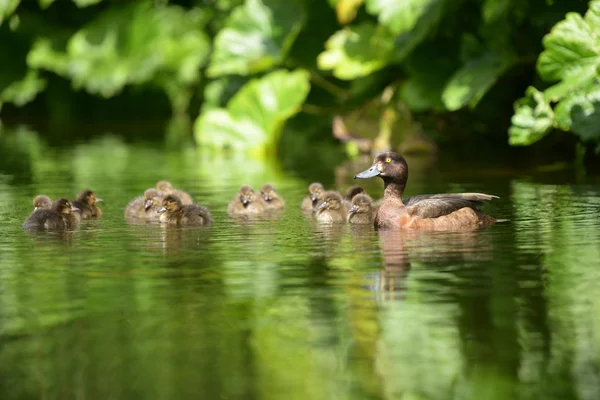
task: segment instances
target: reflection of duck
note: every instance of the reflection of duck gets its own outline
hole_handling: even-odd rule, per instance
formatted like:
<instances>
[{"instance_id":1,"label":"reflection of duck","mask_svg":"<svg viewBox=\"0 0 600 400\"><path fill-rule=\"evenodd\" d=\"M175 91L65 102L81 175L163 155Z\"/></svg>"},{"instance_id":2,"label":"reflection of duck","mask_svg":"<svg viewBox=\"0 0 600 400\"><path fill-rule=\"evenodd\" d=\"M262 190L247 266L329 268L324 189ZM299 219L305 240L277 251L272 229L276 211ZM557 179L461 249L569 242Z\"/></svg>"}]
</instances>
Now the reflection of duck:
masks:
<instances>
[{"instance_id":1,"label":"reflection of duck","mask_svg":"<svg viewBox=\"0 0 600 400\"><path fill-rule=\"evenodd\" d=\"M183 191L178 189L174 189L172 185L169 181L164 180L157 182L156 189L166 196L172 194L178 197L184 205L189 204L193 204L192 197L187 193Z\"/></svg>"},{"instance_id":2,"label":"reflection of duck","mask_svg":"<svg viewBox=\"0 0 600 400\"><path fill-rule=\"evenodd\" d=\"M51 209L52 205L52 201L51 200L48 196L44 195L38 195L33 199L33 203L34 209L32 213L38 210L47 210Z\"/></svg>"},{"instance_id":3,"label":"reflection of duck","mask_svg":"<svg viewBox=\"0 0 600 400\"><path fill-rule=\"evenodd\" d=\"M232 216L240 216L259 215L264 213L268 210L262 197L256 195L252 187L248 185L245 185L240 188L238 194L230 201L228 208L228 213Z\"/></svg>"},{"instance_id":4,"label":"reflection of duck","mask_svg":"<svg viewBox=\"0 0 600 400\"><path fill-rule=\"evenodd\" d=\"M101 199L96 197L95 193L92 191L87 189L80 192L77 197L75 201L73 201L73 205L80 210L80 214L82 219L94 219L100 217L102 214L102 210L97 207L96 203L104 201Z\"/></svg>"},{"instance_id":5,"label":"reflection of duck","mask_svg":"<svg viewBox=\"0 0 600 400\"><path fill-rule=\"evenodd\" d=\"M270 184L263 184L261 187L261 194L265 202L267 209L274 210L282 210L285 208L285 204L283 198L275 191L274 187Z\"/></svg>"},{"instance_id":6,"label":"reflection of duck","mask_svg":"<svg viewBox=\"0 0 600 400\"><path fill-rule=\"evenodd\" d=\"M160 216L157 212L160 208L162 204L162 193L155 189L151 188L146 190L143 195L132 200L127 206L125 210L125 218L132 218L152 220L158 221Z\"/></svg>"},{"instance_id":7,"label":"reflection of duck","mask_svg":"<svg viewBox=\"0 0 600 400\"><path fill-rule=\"evenodd\" d=\"M495 223L495 219L479 210L485 200L490 200L498 196L476 193L438 194L413 196L403 201L402 197L408 177L408 167L404 157L392 152L386 152L377 156L370 168L356 175L355 178L369 178L379 176L384 180L384 198L380 206L375 219L375 226L382 228L448 230L474 228Z\"/></svg>"},{"instance_id":8,"label":"reflection of duck","mask_svg":"<svg viewBox=\"0 0 600 400\"><path fill-rule=\"evenodd\" d=\"M312 213L316 211L316 209L320 203L319 200L320 195L325 191L323 185L317 182L313 182L308 186L309 195L303 199L301 206L302 210L308 212Z\"/></svg>"},{"instance_id":9,"label":"reflection of duck","mask_svg":"<svg viewBox=\"0 0 600 400\"><path fill-rule=\"evenodd\" d=\"M70 229L79 225L79 218L71 213L79 211L77 208L72 206L71 202L67 199L59 198L52 205L51 209L40 209L31 214L24 223L23 227L27 229Z\"/></svg>"},{"instance_id":10,"label":"reflection of duck","mask_svg":"<svg viewBox=\"0 0 600 400\"><path fill-rule=\"evenodd\" d=\"M343 204L342 198L340 194L334 191L327 191L322 194L322 203L318 206L315 217L318 222L333 223L345 222L346 218L346 210Z\"/></svg>"},{"instance_id":11,"label":"reflection of duck","mask_svg":"<svg viewBox=\"0 0 600 400\"><path fill-rule=\"evenodd\" d=\"M184 205L178 197L174 195L167 195L162 202L162 208L157 212L161 213L160 218L160 222L179 225L206 225L211 223L212 219L207 208L192 204Z\"/></svg>"},{"instance_id":12,"label":"reflection of duck","mask_svg":"<svg viewBox=\"0 0 600 400\"><path fill-rule=\"evenodd\" d=\"M358 194L353 197L350 209L348 211L347 217L347 221L352 224L372 224L373 222L376 210L373 205L372 200L367 194Z\"/></svg>"}]
</instances>

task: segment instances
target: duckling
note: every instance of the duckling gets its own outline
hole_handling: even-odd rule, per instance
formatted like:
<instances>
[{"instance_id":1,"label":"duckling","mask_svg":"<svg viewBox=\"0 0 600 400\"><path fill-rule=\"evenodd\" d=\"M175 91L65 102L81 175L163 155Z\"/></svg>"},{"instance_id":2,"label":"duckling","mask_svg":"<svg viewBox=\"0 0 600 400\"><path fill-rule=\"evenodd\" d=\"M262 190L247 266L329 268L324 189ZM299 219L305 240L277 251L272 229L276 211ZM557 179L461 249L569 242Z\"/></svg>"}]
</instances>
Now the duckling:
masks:
<instances>
[{"instance_id":1,"label":"duckling","mask_svg":"<svg viewBox=\"0 0 600 400\"><path fill-rule=\"evenodd\" d=\"M334 191L327 191L322 194L322 203L317 207L316 214L316 220L319 222L333 223L344 222L346 221L346 215L347 211L343 204L343 200L340 194Z\"/></svg>"},{"instance_id":2,"label":"duckling","mask_svg":"<svg viewBox=\"0 0 600 400\"><path fill-rule=\"evenodd\" d=\"M207 208L192 204L184 205L176 195L171 194L165 197L162 201L162 207L158 211L160 214L160 222L178 225L205 225L209 224L213 221Z\"/></svg>"},{"instance_id":3,"label":"duckling","mask_svg":"<svg viewBox=\"0 0 600 400\"><path fill-rule=\"evenodd\" d=\"M49 229L54 230L67 229L71 229L79 225L79 219L71 213L80 211L75 207L73 207L70 201L64 198L58 198L52 205L51 209L40 209L36 211L27 218L23 225L24 228L29 229Z\"/></svg>"},{"instance_id":4,"label":"duckling","mask_svg":"<svg viewBox=\"0 0 600 400\"><path fill-rule=\"evenodd\" d=\"M261 194L266 204L267 209L274 210L283 210L285 207L285 203L282 197L275 191L274 187L270 184L263 184L261 187Z\"/></svg>"},{"instance_id":5,"label":"duckling","mask_svg":"<svg viewBox=\"0 0 600 400\"><path fill-rule=\"evenodd\" d=\"M72 202L74 206L80 210L81 219L94 219L100 217L102 214L102 210L97 207L96 203L104 201L100 198L97 198L94 192L88 189L82 191L78 194L76 200Z\"/></svg>"},{"instance_id":6,"label":"duckling","mask_svg":"<svg viewBox=\"0 0 600 400\"><path fill-rule=\"evenodd\" d=\"M156 183L156 189L162 193L165 196L172 194L178 197L184 205L189 204L193 204L192 197L187 193L183 191L178 189L174 189L172 185L169 181L163 180Z\"/></svg>"},{"instance_id":7,"label":"duckling","mask_svg":"<svg viewBox=\"0 0 600 400\"><path fill-rule=\"evenodd\" d=\"M143 196L140 196L132 200L125 209L125 219L134 218L152 220L158 221L160 216L157 212L160 208L162 204L163 194L154 188L150 188L145 191Z\"/></svg>"},{"instance_id":8,"label":"duckling","mask_svg":"<svg viewBox=\"0 0 600 400\"><path fill-rule=\"evenodd\" d=\"M47 210L51 209L52 203L51 199L48 196L44 195L38 195L33 199L33 203L34 209L32 213L38 210Z\"/></svg>"},{"instance_id":9,"label":"duckling","mask_svg":"<svg viewBox=\"0 0 600 400\"><path fill-rule=\"evenodd\" d=\"M352 205L348 211L347 217L347 221L352 224L373 224L374 217L376 213L376 210L373 204L371 197L364 193L360 193L353 197L352 201Z\"/></svg>"},{"instance_id":10,"label":"duckling","mask_svg":"<svg viewBox=\"0 0 600 400\"><path fill-rule=\"evenodd\" d=\"M267 207L262 197L256 195L252 187L248 185L243 185L239 190L238 194L232 199L228 206L228 212L230 216L259 215L264 213L267 211Z\"/></svg>"},{"instance_id":11,"label":"duckling","mask_svg":"<svg viewBox=\"0 0 600 400\"><path fill-rule=\"evenodd\" d=\"M317 182L313 182L308 186L309 195L303 199L301 206L303 211L310 212L314 213L319 205L319 197L325 190L322 184Z\"/></svg>"},{"instance_id":12,"label":"duckling","mask_svg":"<svg viewBox=\"0 0 600 400\"><path fill-rule=\"evenodd\" d=\"M346 208L350 208L352 204L352 200L355 196L359 194L364 193L366 194L366 192L362 187L358 186L352 186L347 189L347 190L344 196L344 205Z\"/></svg>"}]
</instances>

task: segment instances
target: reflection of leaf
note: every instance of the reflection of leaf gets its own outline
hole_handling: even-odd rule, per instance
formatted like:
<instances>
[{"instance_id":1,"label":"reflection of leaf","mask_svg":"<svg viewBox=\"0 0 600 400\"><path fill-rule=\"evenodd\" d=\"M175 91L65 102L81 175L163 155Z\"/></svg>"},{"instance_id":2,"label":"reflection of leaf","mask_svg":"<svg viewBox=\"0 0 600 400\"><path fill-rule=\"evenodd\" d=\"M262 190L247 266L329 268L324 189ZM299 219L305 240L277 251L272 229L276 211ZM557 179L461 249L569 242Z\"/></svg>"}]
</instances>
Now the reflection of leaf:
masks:
<instances>
[{"instance_id":1,"label":"reflection of leaf","mask_svg":"<svg viewBox=\"0 0 600 400\"><path fill-rule=\"evenodd\" d=\"M291 72L280 70L271 73L259 79L253 79L241 88L231 99L228 103L226 109L211 109L201 114L195 124L195 136L199 144L217 148L231 147L239 149L259 150L276 146L284 121L298 112L310 89L308 72L301 70Z\"/></svg>"},{"instance_id":2,"label":"reflection of leaf","mask_svg":"<svg viewBox=\"0 0 600 400\"><path fill-rule=\"evenodd\" d=\"M2 25L3 20L8 17L15 11L18 6L20 2L20 0L0 0L0 25Z\"/></svg>"},{"instance_id":3,"label":"reflection of leaf","mask_svg":"<svg viewBox=\"0 0 600 400\"><path fill-rule=\"evenodd\" d=\"M553 126L554 114L550 106L544 99L543 93L538 91L533 87L529 87L526 93L526 97L517 101L515 105L515 113L511 119L512 125L509 131L509 143L512 145L529 145L539 140L549 132Z\"/></svg>"},{"instance_id":4,"label":"reflection of leaf","mask_svg":"<svg viewBox=\"0 0 600 400\"><path fill-rule=\"evenodd\" d=\"M276 0L247 0L244 5L236 8L227 20L224 28L220 30L215 39L215 47L209 67L207 71L208 76L214 77L231 74L246 75L267 70L280 63L293 43L304 23L306 16L305 11L300 0L289 0L284 2Z\"/></svg>"},{"instance_id":5,"label":"reflection of leaf","mask_svg":"<svg viewBox=\"0 0 600 400\"><path fill-rule=\"evenodd\" d=\"M21 106L33 100L37 94L45 89L46 83L44 79L40 78L37 70L29 70L23 79L12 83L4 89L0 91L0 109L2 108L2 104L10 102L18 106Z\"/></svg>"},{"instance_id":6,"label":"reflection of leaf","mask_svg":"<svg viewBox=\"0 0 600 400\"><path fill-rule=\"evenodd\" d=\"M558 127L564 130L571 130L578 135L585 141L592 140L600 141L600 84L596 84L583 91L578 91L565 98L556 106L555 110L556 120Z\"/></svg>"}]
</instances>

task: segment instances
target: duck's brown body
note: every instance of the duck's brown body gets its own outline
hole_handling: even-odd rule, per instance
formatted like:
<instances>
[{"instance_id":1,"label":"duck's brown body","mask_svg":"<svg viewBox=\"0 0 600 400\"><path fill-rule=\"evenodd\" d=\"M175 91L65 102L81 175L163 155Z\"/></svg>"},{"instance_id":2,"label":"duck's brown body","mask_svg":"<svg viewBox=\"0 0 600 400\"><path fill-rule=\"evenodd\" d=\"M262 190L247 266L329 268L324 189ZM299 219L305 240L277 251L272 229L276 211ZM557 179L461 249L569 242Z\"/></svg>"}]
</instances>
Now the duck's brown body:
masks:
<instances>
[{"instance_id":1,"label":"duck's brown body","mask_svg":"<svg viewBox=\"0 0 600 400\"><path fill-rule=\"evenodd\" d=\"M102 215L102 211L96 204L97 202L101 202L104 200L97 198L94 192L90 190L84 190L79 193L75 201L73 201L73 206L79 209L80 213L81 219L94 219L98 218Z\"/></svg>"},{"instance_id":2,"label":"duck's brown body","mask_svg":"<svg viewBox=\"0 0 600 400\"><path fill-rule=\"evenodd\" d=\"M284 200L276 191L274 187L270 184L263 184L261 187L261 195L265 203L267 210L278 211L284 210L285 206Z\"/></svg>"},{"instance_id":3,"label":"duck's brown body","mask_svg":"<svg viewBox=\"0 0 600 400\"><path fill-rule=\"evenodd\" d=\"M178 197L174 195L170 195L163 198L162 207L159 211L160 213L160 222L170 224L186 226L208 225L213 221L207 208L193 204L189 205L184 205Z\"/></svg>"},{"instance_id":4,"label":"duck's brown body","mask_svg":"<svg viewBox=\"0 0 600 400\"><path fill-rule=\"evenodd\" d=\"M350 209L348 211L347 219L348 223L362 225L372 225L377 209L373 206L372 199L368 195L363 193L359 193L353 197Z\"/></svg>"},{"instance_id":5,"label":"duck's brown body","mask_svg":"<svg viewBox=\"0 0 600 400\"><path fill-rule=\"evenodd\" d=\"M355 176L355 178L367 178L379 176L384 180L384 198L379 207L374 223L376 227L390 229L448 230L455 230L472 229L495 223L495 219L480 211L483 201L497 198L496 196L478 193L467 193L424 195L413 196L403 201L402 196L408 177L408 168L405 159L394 152L386 152L376 157L371 168Z\"/></svg>"},{"instance_id":6,"label":"duck's brown body","mask_svg":"<svg viewBox=\"0 0 600 400\"><path fill-rule=\"evenodd\" d=\"M346 221L347 210L343 204L342 198L340 194L334 191L327 191L322 194L323 201L318 207L315 213L315 218L318 222L327 223L342 223Z\"/></svg>"},{"instance_id":7,"label":"duck's brown body","mask_svg":"<svg viewBox=\"0 0 600 400\"><path fill-rule=\"evenodd\" d=\"M72 212L80 211L71 205L68 199L59 198L53 203L51 209L41 209L37 210L28 217L22 226L27 229L46 229L50 230L73 229L79 225L79 217Z\"/></svg>"},{"instance_id":8,"label":"duck's brown body","mask_svg":"<svg viewBox=\"0 0 600 400\"><path fill-rule=\"evenodd\" d=\"M125 219L143 219L151 221L158 221L160 216L158 212L162 204L162 193L155 189L151 188L146 190L143 195L132 200L127 206L125 210Z\"/></svg>"},{"instance_id":9,"label":"duck's brown body","mask_svg":"<svg viewBox=\"0 0 600 400\"><path fill-rule=\"evenodd\" d=\"M156 189L160 192L165 196L170 195L174 195L178 197L184 205L189 204L193 204L193 200L191 196L187 193L181 190L173 188L172 184L168 181L158 181L156 187Z\"/></svg>"}]
</instances>

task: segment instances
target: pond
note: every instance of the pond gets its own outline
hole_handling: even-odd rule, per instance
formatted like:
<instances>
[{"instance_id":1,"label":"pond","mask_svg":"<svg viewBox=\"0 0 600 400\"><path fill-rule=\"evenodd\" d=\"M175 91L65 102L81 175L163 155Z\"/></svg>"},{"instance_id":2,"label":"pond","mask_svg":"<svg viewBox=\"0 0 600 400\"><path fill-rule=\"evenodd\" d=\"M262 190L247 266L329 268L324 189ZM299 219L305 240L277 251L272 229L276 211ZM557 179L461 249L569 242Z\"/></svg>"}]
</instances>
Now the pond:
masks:
<instances>
[{"instance_id":1,"label":"pond","mask_svg":"<svg viewBox=\"0 0 600 400\"><path fill-rule=\"evenodd\" d=\"M475 191L501 196L485 206L489 215L509 221L475 232L445 233L378 232L369 227L320 226L302 215L299 205L312 179L342 190L353 184L352 175L368 166L369 159L327 170L308 165L305 171L276 161L265 162L237 157L220 158L190 150L171 152L149 143L128 144L110 135L64 147L48 147L29 131L0 138L0 399L38 399L157 399L600 399L600 189L598 177L577 176L569 172L516 172L462 162L444 166L434 160L407 159L412 170L406 194ZM125 204L161 179L169 179L211 210L215 223L205 228L166 228L159 225L130 225L122 218ZM21 228L35 194L72 197L83 188L90 188L104 199L102 220L84 222L79 230L63 233L28 233ZM241 184L258 185L271 181L287 201L286 213L276 220L241 224L227 217L227 204ZM382 195L380 180L360 181L375 198Z\"/></svg>"}]
</instances>

